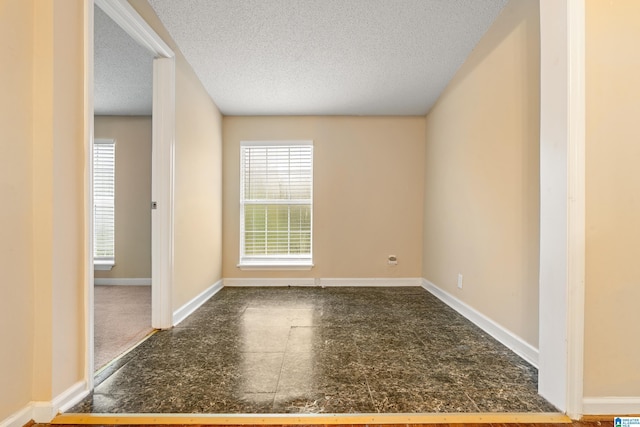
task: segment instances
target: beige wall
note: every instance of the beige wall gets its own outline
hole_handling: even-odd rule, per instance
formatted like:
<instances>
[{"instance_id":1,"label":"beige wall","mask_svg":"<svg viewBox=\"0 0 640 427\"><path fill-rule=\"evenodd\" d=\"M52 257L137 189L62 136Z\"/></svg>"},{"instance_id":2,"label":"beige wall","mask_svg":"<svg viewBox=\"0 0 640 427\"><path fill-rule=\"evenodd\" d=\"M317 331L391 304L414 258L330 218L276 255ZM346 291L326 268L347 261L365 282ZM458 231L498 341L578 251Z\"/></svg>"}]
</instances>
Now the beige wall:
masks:
<instances>
[{"instance_id":1,"label":"beige wall","mask_svg":"<svg viewBox=\"0 0 640 427\"><path fill-rule=\"evenodd\" d=\"M174 274L173 307L175 311L222 278L221 258L222 254L222 116L188 63L184 58L146 0L131 0L131 4L152 27L176 52L176 126L175 149L174 238Z\"/></svg>"},{"instance_id":2,"label":"beige wall","mask_svg":"<svg viewBox=\"0 0 640 427\"><path fill-rule=\"evenodd\" d=\"M640 52L637 45L640 38L640 3L636 0L621 0L614 2L587 0L586 6L586 224L585 378L584 391L586 396L640 396L640 325L638 319L638 303L640 299L640 181L640 146L638 134L638 118L640 114Z\"/></svg>"},{"instance_id":3,"label":"beige wall","mask_svg":"<svg viewBox=\"0 0 640 427\"><path fill-rule=\"evenodd\" d=\"M336 278L421 277L421 243L424 152L424 117L225 117L223 129L224 149L224 196L223 275L228 278L247 277L301 277ZM239 144L241 140L274 140L307 139L314 141L314 169L313 254L315 267L310 271L241 271L236 266L239 260ZM398 255L398 265L393 267L387 264L388 254Z\"/></svg>"},{"instance_id":4,"label":"beige wall","mask_svg":"<svg viewBox=\"0 0 640 427\"><path fill-rule=\"evenodd\" d=\"M222 278L222 116L187 63L183 60L177 68L176 127L175 202L175 266L174 309L177 309Z\"/></svg>"},{"instance_id":5,"label":"beige wall","mask_svg":"<svg viewBox=\"0 0 640 427\"><path fill-rule=\"evenodd\" d=\"M537 0L511 0L456 75L427 117L424 216L423 277L497 322L532 345L537 347L538 333L539 198L539 9ZM458 273L463 274L463 289L456 288Z\"/></svg>"},{"instance_id":6,"label":"beige wall","mask_svg":"<svg viewBox=\"0 0 640 427\"><path fill-rule=\"evenodd\" d=\"M2 342L9 343L10 351L0 351L0 421L33 401L49 401L83 378L84 354L83 280L84 276L84 203L83 38L83 3L10 0L0 3L0 53L12 67L0 67L3 96L0 102L0 126L6 134L2 141L1 193L6 205L2 213L0 253L5 277L0 296L3 325L12 325L0 331Z\"/></svg>"},{"instance_id":7,"label":"beige wall","mask_svg":"<svg viewBox=\"0 0 640 427\"><path fill-rule=\"evenodd\" d=\"M150 208L151 198L151 117L137 116L96 116L94 122L94 138L116 139L116 209L115 213L116 227L115 242L116 252L115 267L110 271L95 271L95 278L151 278L151 212Z\"/></svg>"},{"instance_id":8,"label":"beige wall","mask_svg":"<svg viewBox=\"0 0 640 427\"><path fill-rule=\"evenodd\" d=\"M85 320L83 316L85 260L84 210L85 206L84 190L85 140L84 115L84 4L80 2L36 2L34 85L34 166L33 191L34 201L35 301L34 400L50 400L84 378L84 330Z\"/></svg>"},{"instance_id":9,"label":"beige wall","mask_svg":"<svg viewBox=\"0 0 640 427\"><path fill-rule=\"evenodd\" d=\"M10 67L0 66L0 129L4 130L0 141L0 197L4 202L0 214L0 259L2 263L3 278L0 287L0 324L13 326L0 328L0 342L5 343L0 354L0 420L19 409L31 400L31 387L33 352L32 332L34 324L32 253L32 202L31 198L32 176L32 102L34 1L16 0L3 0L0 4L0 54L5 64L15 64Z\"/></svg>"}]
</instances>

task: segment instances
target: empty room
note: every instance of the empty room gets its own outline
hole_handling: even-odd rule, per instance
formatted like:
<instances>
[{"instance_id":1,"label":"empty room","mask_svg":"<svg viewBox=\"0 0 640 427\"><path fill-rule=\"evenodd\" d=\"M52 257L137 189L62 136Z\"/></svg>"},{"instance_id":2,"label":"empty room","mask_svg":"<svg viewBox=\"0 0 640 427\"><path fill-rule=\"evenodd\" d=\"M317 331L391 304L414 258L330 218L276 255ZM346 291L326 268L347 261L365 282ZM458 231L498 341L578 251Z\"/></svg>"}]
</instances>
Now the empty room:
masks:
<instances>
[{"instance_id":1,"label":"empty room","mask_svg":"<svg viewBox=\"0 0 640 427\"><path fill-rule=\"evenodd\" d=\"M158 333L99 372L93 393L70 412L193 413L317 413L558 412L554 406L538 395L537 367L539 235L539 12L536 0L452 5L411 1L399 9L388 3L312 4L266 3L261 6L215 2L187 12L172 2L151 1L142 14L155 14L193 69L192 85L202 84L220 112L220 144L176 141L175 222L175 284L194 284L221 259L221 280L204 294L212 297L188 317L171 319L173 328ZM207 237L219 216L221 247ZM211 183L221 179L221 203L213 203ZM96 118L96 127L104 136L104 118ZM464 316L485 322L485 332ZM99 61L107 69L119 60Z\"/></svg>"},{"instance_id":2,"label":"empty room","mask_svg":"<svg viewBox=\"0 0 640 427\"><path fill-rule=\"evenodd\" d=\"M28 422L68 424L160 423L239 424L373 424L468 422L566 423L587 415L603 417L639 413L638 333L633 317L639 271L632 255L638 251L637 148L634 138L637 60L634 45L638 5L633 1L557 0L377 0L313 1L86 0L69 3L5 0L0 11L1 50L15 66L0 70L15 108L3 102L2 126L12 139L27 142L6 147L3 193L9 204L1 254L8 260L7 280L22 286L3 287L4 339L13 349L1 352L0 427L20 427Z\"/></svg>"}]
</instances>

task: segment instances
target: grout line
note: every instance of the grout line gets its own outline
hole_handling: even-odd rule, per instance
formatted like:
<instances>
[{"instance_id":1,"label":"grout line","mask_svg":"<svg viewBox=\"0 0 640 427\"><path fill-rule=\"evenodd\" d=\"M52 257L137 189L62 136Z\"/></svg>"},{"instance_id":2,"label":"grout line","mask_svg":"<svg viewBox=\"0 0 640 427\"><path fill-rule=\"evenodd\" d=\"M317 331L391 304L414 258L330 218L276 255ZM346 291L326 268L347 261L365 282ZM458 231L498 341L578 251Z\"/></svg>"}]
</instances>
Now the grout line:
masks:
<instances>
[{"instance_id":1,"label":"grout line","mask_svg":"<svg viewBox=\"0 0 640 427\"><path fill-rule=\"evenodd\" d=\"M367 375L365 370L364 378L368 393L371 400L372 406L378 413L380 413L380 409L376 403L371 390ZM361 349L356 339L353 337L353 343L356 348L357 356L357 361L359 365L365 366L363 362Z\"/></svg>"},{"instance_id":2,"label":"grout line","mask_svg":"<svg viewBox=\"0 0 640 427\"><path fill-rule=\"evenodd\" d=\"M272 403L272 407L271 405L272 410L275 410L275 403L278 392L279 386L283 371L286 356L289 342L289 338L292 331L292 327L290 325L289 330L289 332L287 336L287 341L285 345L284 349L282 353L282 360L280 370L276 384L275 388Z\"/></svg>"},{"instance_id":3,"label":"grout line","mask_svg":"<svg viewBox=\"0 0 640 427\"><path fill-rule=\"evenodd\" d=\"M482 412L476 402L470 397L466 391L464 391L465 396L471 401L478 412Z\"/></svg>"}]
</instances>

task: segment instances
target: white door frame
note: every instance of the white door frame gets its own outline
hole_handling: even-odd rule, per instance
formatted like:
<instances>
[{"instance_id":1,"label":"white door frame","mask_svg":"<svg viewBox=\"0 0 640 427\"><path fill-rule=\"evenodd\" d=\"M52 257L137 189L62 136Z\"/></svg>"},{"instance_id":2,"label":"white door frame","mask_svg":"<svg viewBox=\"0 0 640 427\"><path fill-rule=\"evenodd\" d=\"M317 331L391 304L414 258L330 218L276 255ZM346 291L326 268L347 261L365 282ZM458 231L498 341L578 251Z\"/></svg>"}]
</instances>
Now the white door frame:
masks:
<instances>
[{"instance_id":1,"label":"white door frame","mask_svg":"<svg viewBox=\"0 0 640 427\"><path fill-rule=\"evenodd\" d=\"M539 302L539 393L573 419L580 419L583 409L585 239L585 5L584 0L540 0L541 67L540 182L540 261Z\"/></svg>"},{"instance_id":2,"label":"white door frame","mask_svg":"<svg viewBox=\"0 0 640 427\"><path fill-rule=\"evenodd\" d=\"M94 5L98 6L126 32L141 45L155 55L153 66L152 166L152 199L158 207L152 211L152 327L160 329L170 328L172 324L173 249L173 198L174 178L175 112L175 53L133 8L126 0L85 0L85 135L88 145L86 161L85 192L87 203L85 209L87 269L85 277L87 287L85 305L87 350L85 359L87 388L93 390L94 350L93 233L92 205L93 201L92 183L93 123L93 88L94 68L93 57Z\"/></svg>"}]
</instances>

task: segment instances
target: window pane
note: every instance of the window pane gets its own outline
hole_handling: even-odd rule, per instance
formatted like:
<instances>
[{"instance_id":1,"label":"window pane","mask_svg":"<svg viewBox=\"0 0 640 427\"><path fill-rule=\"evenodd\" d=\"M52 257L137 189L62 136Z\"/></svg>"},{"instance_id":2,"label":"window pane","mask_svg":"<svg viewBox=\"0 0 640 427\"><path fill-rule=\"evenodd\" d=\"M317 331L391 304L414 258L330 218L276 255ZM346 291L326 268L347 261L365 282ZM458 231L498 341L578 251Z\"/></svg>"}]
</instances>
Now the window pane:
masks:
<instances>
[{"instance_id":1,"label":"window pane","mask_svg":"<svg viewBox=\"0 0 640 427\"><path fill-rule=\"evenodd\" d=\"M245 205L244 225L245 255L251 256L262 255L292 255L311 254L311 205L260 205Z\"/></svg>"},{"instance_id":2,"label":"window pane","mask_svg":"<svg viewBox=\"0 0 640 427\"><path fill-rule=\"evenodd\" d=\"M94 258L107 258L113 259L115 255L115 143L112 141L94 144L93 194L94 198Z\"/></svg>"},{"instance_id":3,"label":"window pane","mask_svg":"<svg viewBox=\"0 0 640 427\"><path fill-rule=\"evenodd\" d=\"M245 200L288 200L311 199L312 165L312 154L311 147L305 146L277 147L243 147L243 191Z\"/></svg>"},{"instance_id":4,"label":"window pane","mask_svg":"<svg viewBox=\"0 0 640 427\"><path fill-rule=\"evenodd\" d=\"M241 145L241 202L242 208L241 237L244 251L240 257L281 258L307 256L311 256L312 202L312 165L313 149L312 145L249 145Z\"/></svg>"}]
</instances>

